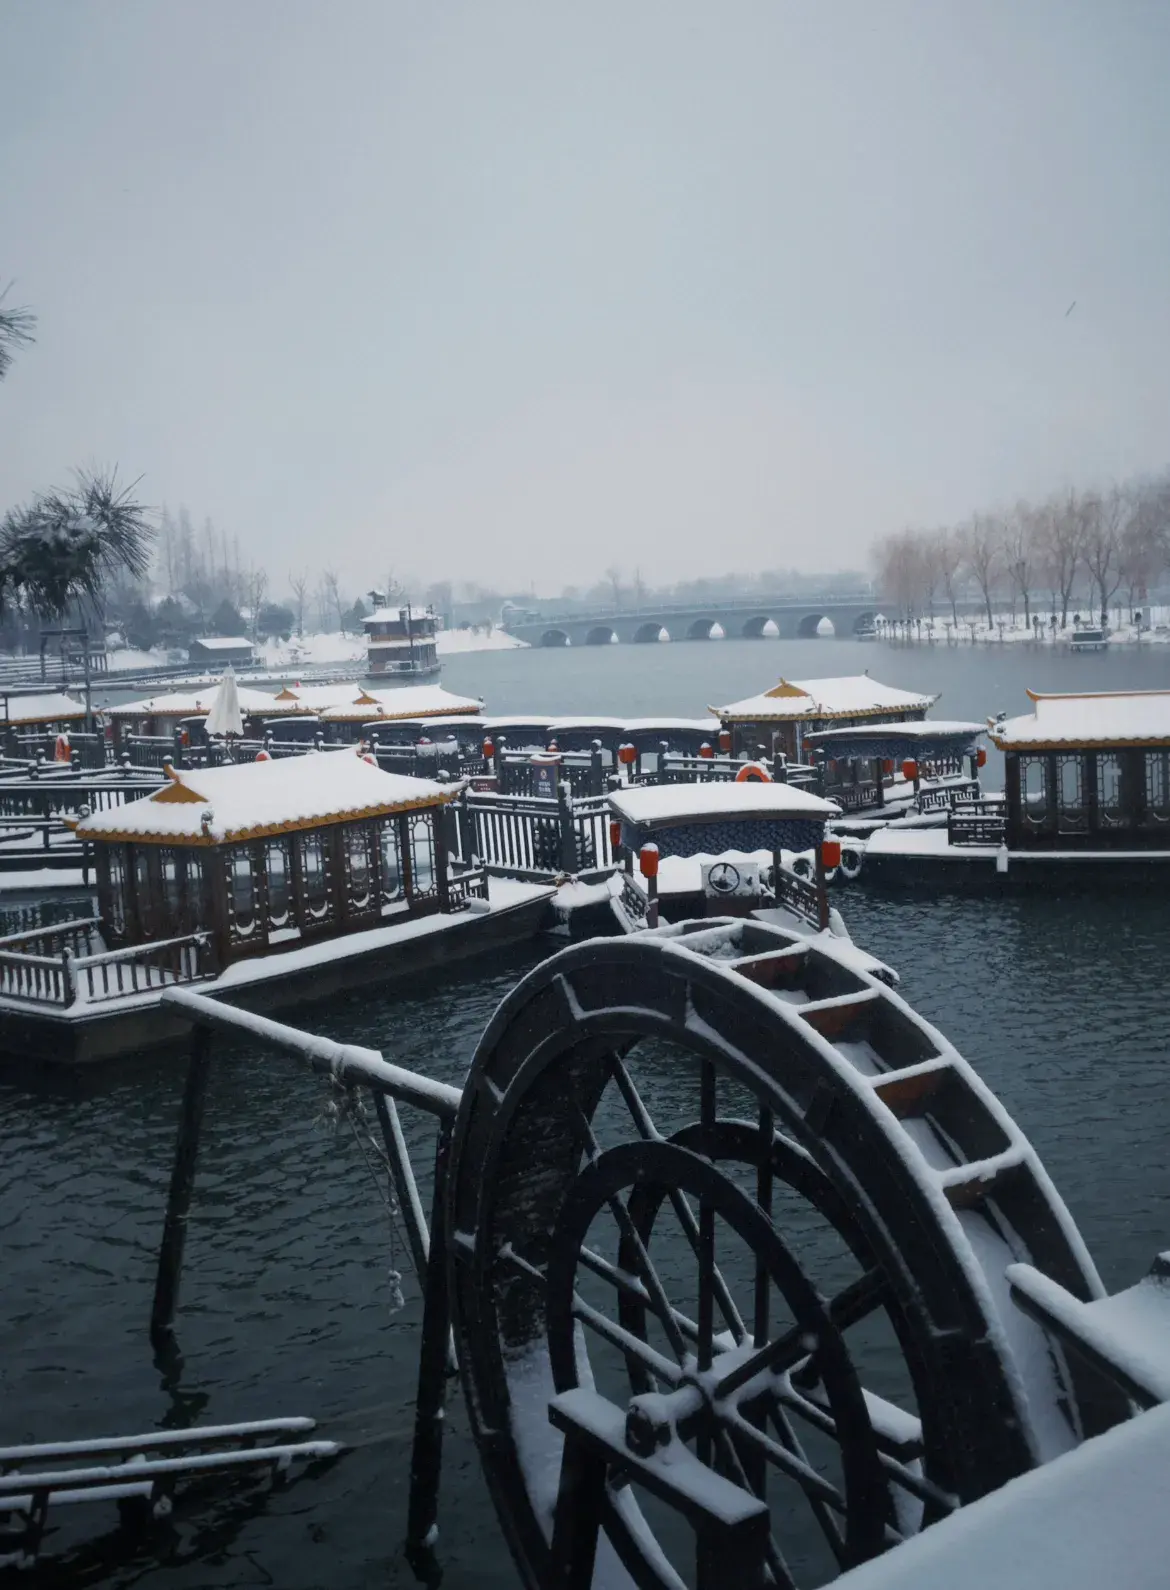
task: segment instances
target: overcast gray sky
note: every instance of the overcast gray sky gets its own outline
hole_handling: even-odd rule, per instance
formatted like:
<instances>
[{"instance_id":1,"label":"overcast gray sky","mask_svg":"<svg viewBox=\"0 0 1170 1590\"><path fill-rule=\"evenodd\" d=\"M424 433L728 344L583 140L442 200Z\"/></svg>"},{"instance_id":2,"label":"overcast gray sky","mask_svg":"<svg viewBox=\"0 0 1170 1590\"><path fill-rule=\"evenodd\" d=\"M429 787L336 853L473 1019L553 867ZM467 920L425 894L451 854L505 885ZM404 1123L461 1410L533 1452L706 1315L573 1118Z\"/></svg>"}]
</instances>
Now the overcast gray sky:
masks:
<instances>
[{"instance_id":1,"label":"overcast gray sky","mask_svg":"<svg viewBox=\"0 0 1170 1590\"><path fill-rule=\"evenodd\" d=\"M70 0L0 0L0 278L41 315L40 337L0 388L0 506L64 479L74 463L118 461L154 503L183 504L239 538L281 587L288 568L334 563L354 590L387 570L555 590L615 563L657 581L731 569L858 564L875 534L909 524L945 523L1016 496L1166 465L1170 458L1170 7L1160 0L577 0Z\"/></svg>"}]
</instances>

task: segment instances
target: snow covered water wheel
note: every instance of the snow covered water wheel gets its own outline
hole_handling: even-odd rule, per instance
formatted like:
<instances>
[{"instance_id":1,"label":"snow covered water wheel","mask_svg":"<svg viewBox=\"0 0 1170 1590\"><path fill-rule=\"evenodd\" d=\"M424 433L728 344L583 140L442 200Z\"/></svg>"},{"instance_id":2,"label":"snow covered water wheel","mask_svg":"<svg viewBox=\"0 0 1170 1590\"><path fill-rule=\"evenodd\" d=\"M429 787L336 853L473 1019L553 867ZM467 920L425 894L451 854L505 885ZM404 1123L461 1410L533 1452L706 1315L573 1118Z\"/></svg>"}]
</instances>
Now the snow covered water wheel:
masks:
<instances>
[{"instance_id":1,"label":"snow covered water wheel","mask_svg":"<svg viewBox=\"0 0 1170 1590\"><path fill-rule=\"evenodd\" d=\"M1102 1291L1073 1223L1019 1129L953 1048L889 989L819 944L753 921L702 921L572 947L534 970L501 1005L476 1050L455 1131L448 1187L451 1298L455 1337L468 1406L493 1497L526 1586L561 1584L568 1542L579 1560L590 1517L600 1529L595 1583L714 1590L730 1583L814 1586L1128 1414L1122 1398L1090 1370L1068 1362L1009 1301L1005 1266L1023 1257L1083 1299Z\"/></svg>"}]
</instances>

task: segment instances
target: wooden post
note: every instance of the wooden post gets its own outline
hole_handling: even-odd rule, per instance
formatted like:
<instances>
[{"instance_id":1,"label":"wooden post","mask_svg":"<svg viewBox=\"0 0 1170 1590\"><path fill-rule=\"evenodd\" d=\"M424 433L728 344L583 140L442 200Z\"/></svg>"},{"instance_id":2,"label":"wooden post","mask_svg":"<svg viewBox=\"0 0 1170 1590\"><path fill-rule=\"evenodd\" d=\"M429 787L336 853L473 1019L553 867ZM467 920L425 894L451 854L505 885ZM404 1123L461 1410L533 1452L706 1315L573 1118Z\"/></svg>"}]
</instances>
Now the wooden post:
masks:
<instances>
[{"instance_id":1,"label":"wooden post","mask_svg":"<svg viewBox=\"0 0 1170 1590\"><path fill-rule=\"evenodd\" d=\"M604 789L603 774L603 750L602 743L599 739L595 739L591 742L590 755L590 775L589 794L594 795L601 795Z\"/></svg>"},{"instance_id":2,"label":"wooden post","mask_svg":"<svg viewBox=\"0 0 1170 1590\"><path fill-rule=\"evenodd\" d=\"M822 846L824 837L822 833L822 840L818 841L814 847L815 865L815 878L817 898L818 927L822 932L829 927L829 906Z\"/></svg>"},{"instance_id":3,"label":"wooden post","mask_svg":"<svg viewBox=\"0 0 1170 1590\"><path fill-rule=\"evenodd\" d=\"M571 795L567 779L560 779L558 783L557 794L559 829L559 858L561 870L571 875L576 873L578 865L577 848Z\"/></svg>"},{"instance_id":4,"label":"wooden post","mask_svg":"<svg viewBox=\"0 0 1170 1590\"><path fill-rule=\"evenodd\" d=\"M406 1550L409 1558L432 1550L437 1536L437 1520L450 1340L450 1320L447 1287L447 1247L445 1225L446 1175L450 1144L450 1127L444 1123L439 1129L436 1154L429 1255L426 1273L416 1415L411 1460Z\"/></svg>"},{"instance_id":5,"label":"wooden post","mask_svg":"<svg viewBox=\"0 0 1170 1590\"><path fill-rule=\"evenodd\" d=\"M431 808L432 831L438 902L440 911L446 913L450 911L449 851L446 826L447 814L446 807Z\"/></svg>"},{"instance_id":6,"label":"wooden post","mask_svg":"<svg viewBox=\"0 0 1170 1590\"><path fill-rule=\"evenodd\" d=\"M157 1347L173 1334L173 1322L177 1308L188 1216L193 1188L201 1126L210 1068L211 1035L207 1028L197 1027L193 1034L157 1273L150 1328L152 1342Z\"/></svg>"}]
</instances>

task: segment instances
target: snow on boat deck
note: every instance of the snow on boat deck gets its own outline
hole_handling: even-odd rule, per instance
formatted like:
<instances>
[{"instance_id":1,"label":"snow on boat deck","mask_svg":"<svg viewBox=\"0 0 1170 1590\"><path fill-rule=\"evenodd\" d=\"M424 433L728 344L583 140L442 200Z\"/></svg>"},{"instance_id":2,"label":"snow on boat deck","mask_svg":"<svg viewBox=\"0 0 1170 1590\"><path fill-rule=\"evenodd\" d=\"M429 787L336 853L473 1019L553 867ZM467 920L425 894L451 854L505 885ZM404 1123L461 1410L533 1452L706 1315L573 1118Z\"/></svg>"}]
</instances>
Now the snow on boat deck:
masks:
<instances>
[{"instance_id":1,"label":"snow on boat deck","mask_svg":"<svg viewBox=\"0 0 1170 1590\"><path fill-rule=\"evenodd\" d=\"M1165 1475L1170 1466L1170 1406L1161 1406L1079 1446L1076 1450L1017 1479L1004 1488L969 1505L881 1557L847 1573L837 1581L841 1590L1014 1590L1095 1590L1114 1583L1128 1590L1164 1590L1170 1559L1170 1511L1165 1504Z\"/></svg>"},{"instance_id":2,"label":"snow on boat deck","mask_svg":"<svg viewBox=\"0 0 1170 1590\"><path fill-rule=\"evenodd\" d=\"M613 792L609 798L610 806L622 818L634 826L664 826L671 823L707 817L730 817L764 819L772 816L828 818L839 814L840 808L831 802L788 784L752 780L745 782L716 782L651 786Z\"/></svg>"}]
</instances>

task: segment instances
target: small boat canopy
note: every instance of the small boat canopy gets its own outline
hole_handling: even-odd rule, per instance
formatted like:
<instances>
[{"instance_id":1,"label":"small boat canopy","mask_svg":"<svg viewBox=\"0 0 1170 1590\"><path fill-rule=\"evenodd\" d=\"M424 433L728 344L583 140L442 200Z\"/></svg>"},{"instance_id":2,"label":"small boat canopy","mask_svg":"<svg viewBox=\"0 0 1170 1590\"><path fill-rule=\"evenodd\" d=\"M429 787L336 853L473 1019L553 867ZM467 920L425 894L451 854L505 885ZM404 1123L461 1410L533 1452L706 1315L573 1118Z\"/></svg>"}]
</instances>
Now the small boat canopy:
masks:
<instances>
[{"instance_id":1,"label":"small boat canopy","mask_svg":"<svg viewBox=\"0 0 1170 1590\"><path fill-rule=\"evenodd\" d=\"M102 708L105 716L118 719L169 718L177 719L207 715L214 701L220 684L216 682L198 691L174 692L127 703L122 703ZM280 710L272 694L239 685L238 699L241 710L248 716L259 714L271 716Z\"/></svg>"},{"instance_id":2,"label":"small boat canopy","mask_svg":"<svg viewBox=\"0 0 1170 1590\"><path fill-rule=\"evenodd\" d=\"M1119 692L1088 694L1044 694L1027 690L1034 705L1033 713L1010 719L988 720L989 735L994 744L1003 751L1050 750L1054 749L1141 746L1170 747L1170 690Z\"/></svg>"},{"instance_id":3,"label":"small boat canopy","mask_svg":"<svg viewBox=\"0 0 1170 1590\"><path fill-rule=\"evenodd\" d=\"M653 786L613 792L608 805L622 824L622 845L635 850L652 841L662 856L718 855L728 851L807 851L821 840L826 821L840 813L838 805L787 784L754 780Z\"/></svg>"},{"instance_id":4,"label":"small boat canopy","mask_svg":"<svg viewBox=\"0 0 1170 1590\"><path fill-rule=\"evenodd\" d=\"M3 701L3 715L0 721L11 726L32 725L81 720L86 716L85 706L64 693L52 692L32 695L6 695Z\"/></svg>"},{"instance_id":5,"label":"small boat canopy","mask_svg":"<svg viewBox=\"0 0 1170 1590\"><path fill-rule=\"evenodd\" d=\"M75 827L79 837L90 840L192 846L213 846L445 804L460 794L463 784L446 784L385 772L346 749L283 759L171 773L169 783L150 796L85 817Z\"/></svg>"},{"instance_id":6,"label":"small boat canopy","mask_svg":"<svg viewBox=\"0 0 1170 1590\"><path fill-rule=\"evenodd\" d=\"M483 704L480 699L458 696L437 685L430 685L376 691L360 689L348 704L337 704L324 709L319 713L323 722L350 722L362 724L378 720L414 719L450 716L478 716Z\"/></svg>"},{"instance_id":7,"label":"small boat canopy","mask_svg":"<svg viewBox=\"0 0 1170 1590\"><path fill-rule=\"evenodd\" d=\"M712 709L723 722L757 723L870 717L879 714L923 714L937 701L937 696L924 695L885 685L864 674L802 681L781 680L777 685L762 694Z\"/></svg>"}]
</instances>

